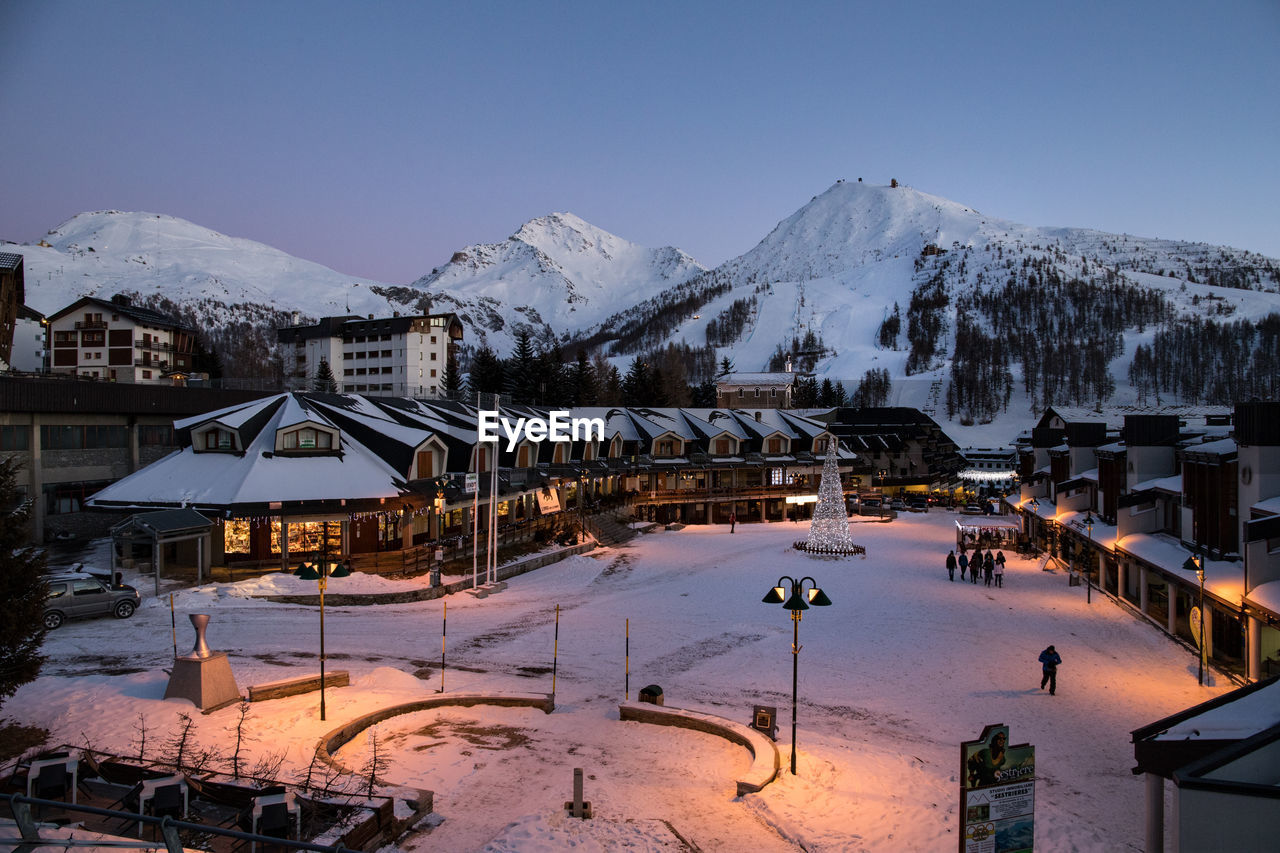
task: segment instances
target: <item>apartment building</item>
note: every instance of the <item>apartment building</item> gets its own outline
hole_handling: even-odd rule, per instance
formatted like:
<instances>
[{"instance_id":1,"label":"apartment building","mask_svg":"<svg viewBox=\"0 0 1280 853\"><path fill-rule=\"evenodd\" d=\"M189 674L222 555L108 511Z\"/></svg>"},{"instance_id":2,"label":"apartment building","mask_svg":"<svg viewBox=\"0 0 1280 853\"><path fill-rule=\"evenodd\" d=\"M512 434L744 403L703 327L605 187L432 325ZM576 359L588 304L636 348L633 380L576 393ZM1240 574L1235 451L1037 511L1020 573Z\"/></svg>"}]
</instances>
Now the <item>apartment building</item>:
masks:
<instances>
[{"instance_id":1,"label":"apartment building","mask_svg":"<svg viewBox=\"0 0 1280 853\"><path fill-rule=\"evenodd\" d=\"M84 378L124 383L151 384L172 384L171 373L190 371L195 342L193 330L185 324L152 310L134 306L120 296L106 301L95 297L84 297L47 317L51 340L51 372L68 373Z\"/></svg>"},{"instance_id":2,"label":"apartment building","mask_svg":"<svg viewBox=\"0 0 1280 853\"><path fill-rule=\"evenodd\" d=\"M0 252L0 363L6 363L10 361L16 322L25 297L23 268L23 256L15 253Z\"/></svg>"},{"instance_id":3,"label":"apartment building","mask_svg":"<svg viewBox=\"0 0 1280 853\"><path fill-rule=\"evenodd\" d=\"M278 342L286 347L287 387L292 390L318 389L317 376L322 375L321 364L326 363L334 379L334 392L431 399L443 397L445 370L450 355L463 340L463 326L455 314L401 316L396 314L389 318L326 317L311 325L293 325L278 330Z\"/></svg>"}]
</instances>

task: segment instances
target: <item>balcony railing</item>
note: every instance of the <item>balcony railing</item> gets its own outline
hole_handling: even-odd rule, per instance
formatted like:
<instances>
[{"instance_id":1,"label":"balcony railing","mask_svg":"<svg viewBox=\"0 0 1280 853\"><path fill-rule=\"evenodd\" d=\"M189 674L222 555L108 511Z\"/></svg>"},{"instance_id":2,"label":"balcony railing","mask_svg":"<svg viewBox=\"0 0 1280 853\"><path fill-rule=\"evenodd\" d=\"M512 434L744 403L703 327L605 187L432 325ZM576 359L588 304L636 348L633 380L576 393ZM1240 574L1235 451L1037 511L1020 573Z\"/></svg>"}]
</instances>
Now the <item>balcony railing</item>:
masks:
<instances>
[{"instance_id":1,"label":"balcony railing","mask_svg":"<svg viewBox=\"0 0 1280 853\"><path fill-rule=\"evenodd\" d=\"M147 341L142 339L135 339L134 346L139 348L155 350L170 351L173 349L173 345L169 342L158 340Z\"/></svg>"},{"instance_id":2,"label":"balcony railing","mask_svg":"<svg viewBox=\"0 0 1280 853\"><path fill-rule=\"evenodd\" d=\"M73 324L76 329L106 329L108 324L104 321L98 320L92 320L88 321L77 321Z\"/></svg>"}]
</instances>

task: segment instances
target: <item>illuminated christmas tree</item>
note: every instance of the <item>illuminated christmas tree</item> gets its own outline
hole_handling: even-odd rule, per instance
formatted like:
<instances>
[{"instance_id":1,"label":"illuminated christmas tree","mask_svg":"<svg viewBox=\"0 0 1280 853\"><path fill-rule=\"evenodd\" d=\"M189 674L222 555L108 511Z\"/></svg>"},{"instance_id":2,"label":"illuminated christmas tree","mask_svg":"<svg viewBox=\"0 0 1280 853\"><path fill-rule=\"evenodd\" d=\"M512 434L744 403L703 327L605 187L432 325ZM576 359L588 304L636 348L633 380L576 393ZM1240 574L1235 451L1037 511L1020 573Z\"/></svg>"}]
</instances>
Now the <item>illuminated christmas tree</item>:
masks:
<instances>
[{"instance_id":1,"label":"illuminated christmas tree","mask_svg":"<svg viewBox=\"0 0 1280 853\"><path fill-rule=\"evenodd\" d=\"M848 516L838 469L837 452L838 441L834 439L830 442L821 477L818 498L807 539L803 544L796 544L807 552L818 554L841 555L865 553L865 549L853 543L849 530Z\"/></svg>"}]
</instances>

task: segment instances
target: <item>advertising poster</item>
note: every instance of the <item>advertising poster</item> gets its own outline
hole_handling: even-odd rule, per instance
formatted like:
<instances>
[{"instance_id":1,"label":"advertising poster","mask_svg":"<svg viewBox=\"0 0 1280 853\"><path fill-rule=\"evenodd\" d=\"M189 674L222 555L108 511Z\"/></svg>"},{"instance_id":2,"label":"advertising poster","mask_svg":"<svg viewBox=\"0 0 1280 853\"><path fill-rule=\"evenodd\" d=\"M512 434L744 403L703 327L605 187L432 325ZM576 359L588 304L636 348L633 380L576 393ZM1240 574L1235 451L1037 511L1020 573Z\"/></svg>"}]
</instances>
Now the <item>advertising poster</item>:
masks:
<instances>
[{"instance_id":1,"label":"advertising poster","mask_svg":"<svg viewBox=\"0 0 1280 853\"><path fill-rule=\"evenodd\" d=\"M561 511L561 507L559 493L554 490L545 489L536 493L536 498L539 506L540 514L545 515Z\"/></svg>"},{"instance_id":2,"label":"advertising poster","mask_svg":"<svg viewBox=\"0 0 1280 853\"><path fill-rule=\"evenodd\" d=\"M1010 746L1008 726L991 724L984 729L979 739L963 743L961 749L962 768L961 785L961 853L1022 853L1033 850L1035 768L1034 747L1028 744Z\"/></svg>"}]
</instances>

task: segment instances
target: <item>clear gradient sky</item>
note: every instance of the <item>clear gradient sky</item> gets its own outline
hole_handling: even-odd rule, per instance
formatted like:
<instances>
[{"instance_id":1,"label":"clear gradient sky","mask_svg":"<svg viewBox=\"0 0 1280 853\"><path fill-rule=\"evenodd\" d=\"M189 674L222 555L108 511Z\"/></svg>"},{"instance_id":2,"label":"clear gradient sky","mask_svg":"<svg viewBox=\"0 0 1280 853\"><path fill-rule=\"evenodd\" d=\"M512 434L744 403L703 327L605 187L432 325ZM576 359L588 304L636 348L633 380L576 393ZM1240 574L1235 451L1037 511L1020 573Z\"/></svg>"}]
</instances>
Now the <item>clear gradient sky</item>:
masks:
<instances>
[{"instance_id":1,"label":"clear gradient sky","mask_svg":"<svg viewBox=\"0 0 1280 853\"><path fill-rule=\"evenodd\" d=\"M1040 226L1083 226L1140 235L1223 243L1280 258L1280 0L1109 0L1105 2L616 2L185 2L0 0L0 239L29 242L79 212L112 208L171 214L230 235L254 239L354 276L408 283L471 243L502 241L529 218L564 210L642 246L676 245L711 267L748 250L784 218L840 178L887 184L891 178L1002 218Z\"/></svg>"}]
</instances>

